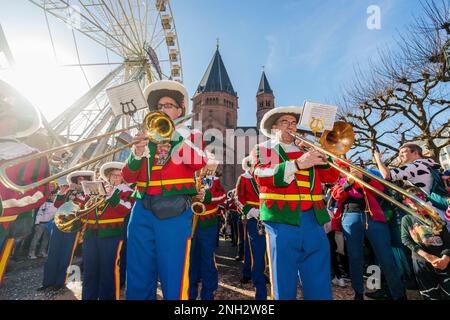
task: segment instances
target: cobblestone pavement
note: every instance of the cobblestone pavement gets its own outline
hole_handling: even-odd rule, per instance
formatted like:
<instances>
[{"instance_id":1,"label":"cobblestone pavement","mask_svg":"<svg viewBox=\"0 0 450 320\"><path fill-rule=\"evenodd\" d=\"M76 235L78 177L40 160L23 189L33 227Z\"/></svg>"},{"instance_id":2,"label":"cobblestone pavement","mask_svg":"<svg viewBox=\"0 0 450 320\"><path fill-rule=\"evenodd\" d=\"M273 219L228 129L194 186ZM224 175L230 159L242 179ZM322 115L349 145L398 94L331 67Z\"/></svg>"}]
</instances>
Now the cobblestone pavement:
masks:
<instances>
[{"instance_id":1,"label":"cobblestone pavement","mask_svg":"<svg viewBox=\"0 0 450 320\"><path fill-rule=\"evenodd\" d=\"M33 260L10 261L7 271L4 277L4 281L0 288L0 300L77 300L81 299L81 282L70 282L66 288L55 291L35 291L41 286L45 259L41 258ZM236 247L232 247L229 241L226 242L221 239L220 244L216 252L216 259L219 275L219 287L215 294L216 299L223 300L249 300L253 299L255 293L252 284L240 284L240 280L242 272L242 262L235 261ZM345 288L338 287L333 285L333 296L335 300L351 300L353 297L353 291L348 281ZM408 299L419 299L419 294L415 291L408 291ZM75 258L74 264L81 264L81 259ZM301 290L299 287L298 292L298 298L302 298ZM161 292L158 288L158 298L161 299ZM122 290L122 300L124 297L124 291Z\"/></svg>"}]
</instances>

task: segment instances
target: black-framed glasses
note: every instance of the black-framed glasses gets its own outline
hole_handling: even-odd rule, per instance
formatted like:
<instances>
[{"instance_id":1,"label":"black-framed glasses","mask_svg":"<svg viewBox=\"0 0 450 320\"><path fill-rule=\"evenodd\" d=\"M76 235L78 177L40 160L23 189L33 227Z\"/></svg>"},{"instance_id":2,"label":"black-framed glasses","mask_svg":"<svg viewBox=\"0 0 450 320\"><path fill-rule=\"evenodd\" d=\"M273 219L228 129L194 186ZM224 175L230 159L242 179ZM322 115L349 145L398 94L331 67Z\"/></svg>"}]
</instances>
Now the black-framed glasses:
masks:
<instances>
[{"instance_id":1,"label":"black-framed glasses","mask_svg":"<svg viewBox=\"0 0 450 320\"><path fill-rule=\"evenodd\" d=\"M171 103L166 103L164 104L158 104L157 107L158 110L167 109L176 109L180 108L178 106Z\"/></svg>"}]
</instances>

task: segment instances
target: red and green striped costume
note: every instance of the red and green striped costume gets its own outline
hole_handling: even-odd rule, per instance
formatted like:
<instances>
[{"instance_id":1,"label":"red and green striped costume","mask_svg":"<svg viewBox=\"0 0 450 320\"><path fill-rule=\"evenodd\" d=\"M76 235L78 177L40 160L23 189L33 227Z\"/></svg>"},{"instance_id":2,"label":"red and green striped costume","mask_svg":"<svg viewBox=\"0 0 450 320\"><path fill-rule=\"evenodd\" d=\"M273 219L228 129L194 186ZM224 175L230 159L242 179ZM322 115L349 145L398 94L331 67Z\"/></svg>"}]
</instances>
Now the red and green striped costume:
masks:
<instances>
[{"instance_id":1,"label":"red and green striped costume","mask_svg":"<svg viewBox=\"0 0 450 320\"><path fill-rule=\"evenodd\" d=\"M39 208L46 200L50 193L48 184L29 190L22 194L9 188L0 182L0 196L1 200L0 213L0 236L6 236L10 225L18 218L24 218L29 216L33 216L33 210ZM46 157L42 157L24 163L20 163L7 169L6 173L9 179L13 182L20 185L26 185L43 179L49 176L49 165ZM0 164L38 152L24 144L13 141L7 141L5 142L0 142L0 148L6 147L0 153ZM7 149L9 154L3 154Z\"/></svg>"},{"instance_id":2,"label":"red and green striped costume","mask_svg":"<svg viewBox=\"0 0 450 320\"><path fill-rule=\"evenodd\" d=\"M134 196L140 199L146 194L153 195L161 194L166 195L175 195L179 194L188 195L194 195L198 193L195 187L194 173L206 165L206 156L203 150L203 142L201 132L197 131L193 132L186 130L177 130L174 134L174 138L170 143L169 157L164 164L158 164L157 147L154 143L149 142L148 147L148 152L141 157L136 157L133 152L128 159L126 164L122 171L124 180L129 183L136 183L136 190Z\"/></svg>"},{"instance_id":3,"label":"red and green striped costume","mask_svg":"<svg viewBox=\"0 0 450 320\"><path fill-rule=\"evenodd\" d=\"M133 190L123 183L122 185L116 186L111 197L107 198L104 206L98 208L94 211L89 212L86 218L82 221L87 223L83 238L85 239L95 232L96 232L97 236L101 238L120 236L124 234L124 220L127 215L130 214L134 201L131 197Z\"/></svg>"},{"instance_id":4,"label":"red and green striped costume","mask_svg":"<svg viewBox=\"0 0 450 320\"><path fill-rule=\"evenodd\" d=\"M259 202L259 192L258 187L254 178L248 171L239 176L236 186L236 192L238 200L242 205L242 210L241 214L245 215L251 210L249 209L255 208L259 210L260 203Z\"/></svg>"},{"instance_id":5,"label":"red and green striped costume","mask_svg":"<svg viewBox=\"0 0 450 320\"><path fill-rule=\"evenodd\" d=\"M218 206L226 201L226 194L225 190L222 185L220 179L216 177L211 178L204 178L212 185L205 188L205 197L203 203L205 204L206 210L205 215L199 216L198 227L205 228L213 225L218 222L219 218Z\"/></svg>"},{"instance_id":6,"label":"red and green striped costume","mask_svg":"<svg viewBox=\"0 0 450 320\"><path fill-rule=\"evenodd\" d=\"M329 221L330 218L324 206L323 200L321 183L332 183L336 182L339 176L339 172L329 166L318 166L310 168L306 170L297 170L294 160L304 154L295 144L288 145L282 144L274 140L269 140L258 145L253 149L252 154L254 166L254 175L260 191L260 219L264 221L268 221L293 225L300 225L301 213L313 208L318 223L322 225Z\"/></svg>"}]
</instances>

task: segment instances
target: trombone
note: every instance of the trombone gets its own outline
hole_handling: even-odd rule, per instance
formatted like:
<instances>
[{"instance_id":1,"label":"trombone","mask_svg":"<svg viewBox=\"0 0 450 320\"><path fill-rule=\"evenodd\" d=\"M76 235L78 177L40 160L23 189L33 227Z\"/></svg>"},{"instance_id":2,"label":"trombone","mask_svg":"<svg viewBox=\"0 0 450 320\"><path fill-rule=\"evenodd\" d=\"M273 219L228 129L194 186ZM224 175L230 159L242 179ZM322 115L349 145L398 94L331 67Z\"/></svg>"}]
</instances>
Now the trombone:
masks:
<instances>
[{"instance_id":1,"label":"trombone","mask_svg":"<svg viewBox=\"0 0 450 320\"><path fill-rule=\"evenodd\" d=\"M88 215L89 212L104 205L106 201L106 197L103 195L98 195L91 198L86 202L85 206L82 210L79 205L71 201L65 203L60 207L58 209L54 217L54 221L57 228L61 231L67 233L71 233L81 231L84 225L85 221L83 221L84 217Z\"/></svg>"},{"instance_id":2,"label":"trombone","mask_svg":"<svg viewBox=\"0 0 450 320\"><path fill-rule=\"evenodd\" d=\"M168 115L160 111L153 111L146 115L142 124L129 127L113 131L76 142L67 144L41 152L32 154L24 157L6 162L0 166L0 180L6 187L22 194L29 190L39 187L79 169L96 162L106 157L123 150L129 148L139 141L134 141L123 146L109 151L94 158L78 164L71 168L64 170L57 174L52 175L46 178L27 185L19 185L11 181L6 174L7 169L21 163L36 159L61 150L66 150L87 143L94 141L136 128L139 128L145 131L149 140L155 143L159 143L169 141L174 131L176 126L181 124L193 117L193 114L186 115L173 121Z\"/></svg>"},{"instance_id":3,"label":"trombone","mask_svg":"<svg viewBox=\"0 0 450 320\"><path fill-rule=\"evenodd\" d=\"M319 139L320 147L297 132L289 132L293 137L309 147L317 150L325 154L335 160L345 163L348 167L365 175L392 189L415 202L420 207L427 211L432 220L433 228L437 231L442 230L443 224L442 220L433 208L428 204L413 194L406 191L394 184L356 166L349 162L338 157L346 153L351 147L354 141L354 132L351 124L340 121L334 122L333 130L326 130ZM366 188L370 190L409 214L413 215L428 225L430 224L423 217L407 206L372 186L368 183L343 169L331 161L327 160L329 165Z\"/></svg>"}]
</instances>

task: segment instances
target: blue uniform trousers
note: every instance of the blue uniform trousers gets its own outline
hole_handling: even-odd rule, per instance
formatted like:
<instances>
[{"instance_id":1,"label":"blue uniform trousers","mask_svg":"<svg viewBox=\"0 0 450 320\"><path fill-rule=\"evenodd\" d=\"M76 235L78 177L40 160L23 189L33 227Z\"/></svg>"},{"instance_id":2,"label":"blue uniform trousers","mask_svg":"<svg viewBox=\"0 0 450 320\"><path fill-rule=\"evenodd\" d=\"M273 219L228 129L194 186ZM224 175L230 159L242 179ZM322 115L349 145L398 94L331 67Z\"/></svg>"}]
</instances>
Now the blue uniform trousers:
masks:
<instances>
[{"instance_id":1,"label":"blue uniform trousers","mask_svg":"<svg viewBox=\"0 0 450 320\"><path fill-rule=\"evenodd\" d=\"M365 230L366 220L366 215L360 212L346 213L345 212L342 217L343 234L347 248L349 259L350 274L353 288L356 294L364 295L364 289L363 276L364 256L363 251L364 235L366 235L375 253L376 258L379 263L387 281L391 294L394 299L403 298L405 294L404 287L401 280L400 273L395 261L391 245L389 227L386 223L374 221L368 214L368 228Z\"/></svg>"},{"instance_id":2,"label":"blue uniform trousers","mask_svg":"<svg viewBox=\"0 0 450 320\"><path fill-rule=\"evenodd\" d=\"M121 287L124 283L125 285L126 275L126 264L127 258L126 260L127 238L127 230L130 217L130 215L127 215L124 220L124 229L123 242L121 251L120 264L120 279Z\"/></svg>"},{"instance_id":3,"label":"blue uniform trousers","mask_svg":"<svg viewBox=\"0 0 450 320\"><path fill-rule=\"evenodd\" d=\"M127 233L128 237L127 242L126 299L131 300L156 300L157 282L159 278L164 299L169 300L188 299L188 281L190 238L192 222L192 212L190 207L179 216L166 219L159 219L150 211L143 208L141 200L137 200L132 210Z\"/></svg>"},{"instance_id":4,"label":"blue uniform trousers","mask_svg":"<svg viewBox=\"0 0 450 320\"><path fill-rule=\"evenodd\" d=\"M253 284L256 289L255 300L267 300L267 291L264 273L265 269L266 240L264 236L258 234L257 225L257 220L254 218L250 218L252 219L247 220L246 226L247 232L247 239L246 243L249 243L249 248L251 259L251 276Z\"/></svg>"},{"instance_id":5,"label":"blue uniform trousers","mask_svg":"<svg viewBox=\"0 0 450 320\"><path fill-rule=\"evenodd\" d=\"M194 238L192 242L190 259L189 282L189 299L196 300L198 295L198 286L200 279L202 282L202 287L200 295L201 300L214 300L214 292L218 287L218 275L216 266L214 253L216 246L216 234L217 226L213 225L205 228L201 228L197 227Z\"/></svg>"},{"instance_id":6,"label":"blue uniform trousers","mask_svg":"<svg viewBox=\"0 0 450 320\"><path fill-rule=\"evenodd\" d=\"M244 258L244 226L241 214L237 215L237 256Z\"/></svg>"},{"instance_id":7,"label":"blue uniform trousers","mask_svg":"<svg viewBox=\"0 0 450 320\"><path fill-rule=\"evenodd\" d=\"M248 228L248 227L247 223L244 227L244 257L242 273L243 271L243 278L250 279L251 279L252 276L251 271L251 255L249 243Z\"/></svg>"},{"instance_id":8,"label":"blue uniform trousers","mask_svg":"<svg viewBox=\"0 0 450 320\"><path fill-rule=\"evenodd\" d=\"M122 236L103 238L98 237L95 233L83 240L83 277L82 300L119 300L120 284L120 258L122 243Z\"/></svg>"},{"instance_id":9,"label":"blue uniform trousers","mask_svg":"<svg viewBox=\"0 0 450 320\"><path fill-rule=\"evenodd\" d=\"M266 238L269 257L269 266L271 275L272 295L275 300L295 300L297 295L297 276L301 277L303 296L305 300L332 300L329 244L323 227L317 222L313 210L309 210L302 213L300 226L269 222L265 222Z\"/></svg>"},{"instance_id":10,"label":"blue uniform trousers","mask_svg":"<svg viewBox=\"0 0 450 320\"><path fill-rule=\"evenodd\" d=\"M65 233L61 231L53 223L53 225L50 237L48 256L44 266L44 271L43 286L64 286L66 281L67 270L71 262L72 257L72 253L76 244L75 243L77 237L77 233Z\"/></svg>"}]
</instances>

